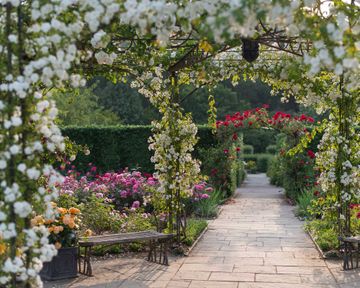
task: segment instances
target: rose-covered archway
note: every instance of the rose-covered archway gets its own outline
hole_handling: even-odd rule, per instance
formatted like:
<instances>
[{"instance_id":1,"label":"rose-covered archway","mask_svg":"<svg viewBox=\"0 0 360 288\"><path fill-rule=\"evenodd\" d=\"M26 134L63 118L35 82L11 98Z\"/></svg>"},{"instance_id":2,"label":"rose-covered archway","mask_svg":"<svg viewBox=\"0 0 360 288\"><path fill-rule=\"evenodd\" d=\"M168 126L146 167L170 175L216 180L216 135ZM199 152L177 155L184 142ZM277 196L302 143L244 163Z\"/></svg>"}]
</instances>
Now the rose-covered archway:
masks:
<instances>
[{"instance_id":1,"label":"rose-covered archway","mask_svg":"<svg viewBox=\"0 0 360 288\"><path fill-rule=\"evenodd\" d=\"M348 204L359 195L359 135L354 131L359 122L359 16L359 7L355 1L274 1L270 2L256 1L167 1L101 0L33 1L5 0L0 2L0 80L0 119L1 125L0 160L1 180L0 210L1 260L0 284L6 287L38 287L42 285L38 274L42 262L50 259L57 251L47 242L47 232L44 226L31 227L30 219L33 212L52 214L50 202L57 194L56 185L62 178L42 157L44 153L55 154L66 149L60 131L54 122L57 111L51 97L52 87L76 87L85 83L85 78L99 73L117 81L126 80L131 74L134 84L159 110L163 116L162 120L154 125L154 134L149 147L155 151L154 160L166 209L174 211L168 222L170 227L179 233L179 216L182 201L168 201L185 197L200 171L198 162L190 157L196 140L196 129L189 115L184 115L180 107L179 89L182 85L211 86L224 79L231 78L235 83L241 77L259 78L272 85L274 91L283 91L285 96L294 95L301 103L314 106L319 112L330 111L329 121L324 126L324 134L317 157L321 171L320 181L324 191L337 197L340 233L350 234ZM254 60L260 52L259 59L250 64L243 59ZM248 46L254 47L246 52Z\"/></svg>"}]
</instances>

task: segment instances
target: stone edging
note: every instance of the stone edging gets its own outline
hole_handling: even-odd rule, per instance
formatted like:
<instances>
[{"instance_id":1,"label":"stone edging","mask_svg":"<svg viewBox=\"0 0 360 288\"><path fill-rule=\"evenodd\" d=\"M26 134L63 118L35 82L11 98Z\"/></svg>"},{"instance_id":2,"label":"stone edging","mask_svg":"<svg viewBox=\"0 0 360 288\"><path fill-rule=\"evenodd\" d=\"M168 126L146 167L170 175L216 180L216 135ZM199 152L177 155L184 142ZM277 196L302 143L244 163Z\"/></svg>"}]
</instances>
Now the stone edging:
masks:
<instances>
[{"instance_id":1,"label":"stone edging","mask_svg":"<svg viewBox=\"0 0 360 288\"><path fill-rule=\"evenodd\" d=\"M197 244L201 239L206 232L207 232L208 228L208 226L206 226L204 230L203 230L199 236L194 242L190 248L184 253L184 256L189 256L189 255L193 249L194 249Z\"/></svg>"}]
</instances>

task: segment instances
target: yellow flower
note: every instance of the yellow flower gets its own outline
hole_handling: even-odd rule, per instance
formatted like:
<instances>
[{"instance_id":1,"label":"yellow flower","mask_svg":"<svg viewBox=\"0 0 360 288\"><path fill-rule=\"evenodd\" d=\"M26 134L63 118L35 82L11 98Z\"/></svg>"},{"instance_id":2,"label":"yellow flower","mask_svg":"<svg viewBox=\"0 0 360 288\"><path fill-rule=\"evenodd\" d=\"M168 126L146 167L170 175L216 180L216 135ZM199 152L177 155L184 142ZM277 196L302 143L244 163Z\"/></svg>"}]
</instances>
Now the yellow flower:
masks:
<instances>
[{"instance_id":1,"label":"yellow flower","mask_svg":"<svg viewBox=\"0 0 360 288\"><path fill-rule=\"evenodd\" d=\"M56 249L60 249L62 246L60 242L56 242L54 245Z\"/></svg>"},{"instance_id":2,"label":"yellow flower","mask_svg":"<svg viewBox=\"0 0 360 288\"><path fill-rule=\"evenodd\" d=\"M74 214L79 214L80 212L80 210L74 207L72 207L69 209L69 213Z\"/></svg>"},{"instance_id":3,"label":"yellow flower","mask_svg":"<svg viewBox=\"0 0 360 288\"><path fill-rule=\"evenodd\" d=\"M52 207L52 208L56 208L57 206L58 205L54 202L50 202L50 203Z\"/></svg>"},{"instance_id":4,"label":"yellow flower","mask_svg":"<svg viewBox=\"0 0 360 288\"><path fill-rule=\"evenodd\" d=\"M2 255L6 253L7 249L7 247L5 243L0 243L0 255Z\"/></svg>"},{"instance_id":5,"label":"yellow flower","mask_svg":"<svg viewBox=\"0 0 360 288\"><path fill-rule=\"evenodd\" d=\"M93 235L93 231L89 229L87 229L84 234L84 237L89 237Z\"/></svg>"},{"instance_id":6,"label":"yellow flower","mask_svg":"<svg viewBox=\"0 0 360 288\"><path fill-rule=\"evenodd\" d=\"M45 223L44 219L41 215L37 215L39 216L35 216L32 220L31 218L31 226L43 225Z\"/></svg>"}]
</instances>

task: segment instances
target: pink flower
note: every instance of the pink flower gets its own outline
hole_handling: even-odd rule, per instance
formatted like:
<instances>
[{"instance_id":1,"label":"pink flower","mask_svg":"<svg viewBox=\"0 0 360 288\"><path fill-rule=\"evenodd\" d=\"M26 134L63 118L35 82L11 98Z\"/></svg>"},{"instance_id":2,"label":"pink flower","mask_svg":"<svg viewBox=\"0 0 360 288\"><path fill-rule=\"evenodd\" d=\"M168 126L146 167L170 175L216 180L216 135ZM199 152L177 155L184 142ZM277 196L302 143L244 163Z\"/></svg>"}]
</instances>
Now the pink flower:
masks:
<instances>
[{"instance_id":1,"label":"pink flower","mask_svg":"<svg viewBox=\"0 0 360 288\"><path fill-rule=\"evenodd\" d=\"M122 198L126 198L128 194L129 193L125 190L122 190L120 193L120 197Z\"/></svg>"},{"instance_id":2,"label":"pink flower","mask_svg":"<svg viewBox=\"0 0 360 288\"><path fill-rule=\"evenodd\" d=\"M225 149L223 150L224 154L228 154L229 150L227 149Z\"/></svg>"},{"instance_id":3,"label":"pink flower","mask_svg":"<svg viewBox=\"0 0 360 288\"><path fill-rule=\"evenodd\" d=\"M140 207L140 202L138 201L134 201L132 205L132 208L136 209Z\"/></svg>"},{"instance_id":4,"label":"pink flower","mask_svg":"<svg viewBox=\"0 0 360 288\"><path fill-rule=\"evenodd\" d=\"M205 186L202 184L195 184L194 187L196 190L200 191L204 190Z\"/></svg>"},{"instance_id":5,"label":"pink flower","mask_svg":"<svg viewBox=\"0 0 360 288\"><path fill-rule=\"evenodd\" d=\"M201 199L208 199L210 196L207 194L202 194L201 197Z\"/></svg>"}]
</instances>

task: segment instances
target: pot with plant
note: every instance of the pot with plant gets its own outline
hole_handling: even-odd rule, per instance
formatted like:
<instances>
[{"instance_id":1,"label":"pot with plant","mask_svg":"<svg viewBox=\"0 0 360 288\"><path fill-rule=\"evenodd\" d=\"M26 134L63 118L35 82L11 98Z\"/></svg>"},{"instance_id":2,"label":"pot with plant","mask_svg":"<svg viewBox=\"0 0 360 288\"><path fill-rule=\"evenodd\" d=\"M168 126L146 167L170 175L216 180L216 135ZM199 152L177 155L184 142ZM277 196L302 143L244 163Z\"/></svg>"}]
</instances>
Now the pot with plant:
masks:
<instances>
[{"instance_id":1,"label":"pot with plant","mask_svg":"<svg viewBox=\"0 0 360 288\"><path fill-rule=\"evenodd\" d=\"M41 225L45 225L49 232L49 242L55 245L56 249L58 250L58 254L49 262L43 263L43 267L40 273L41 279L49 281L77 277L77 273L78 247L76 247L77 238L76 235L76 231L79 227L79 218L80 210L76 208L72 207L68 209L57 207L54 202L55 214L52 219L46 219L40 215L35 217L31 220L32 226Z\"/></svg>"}]
</instances>

